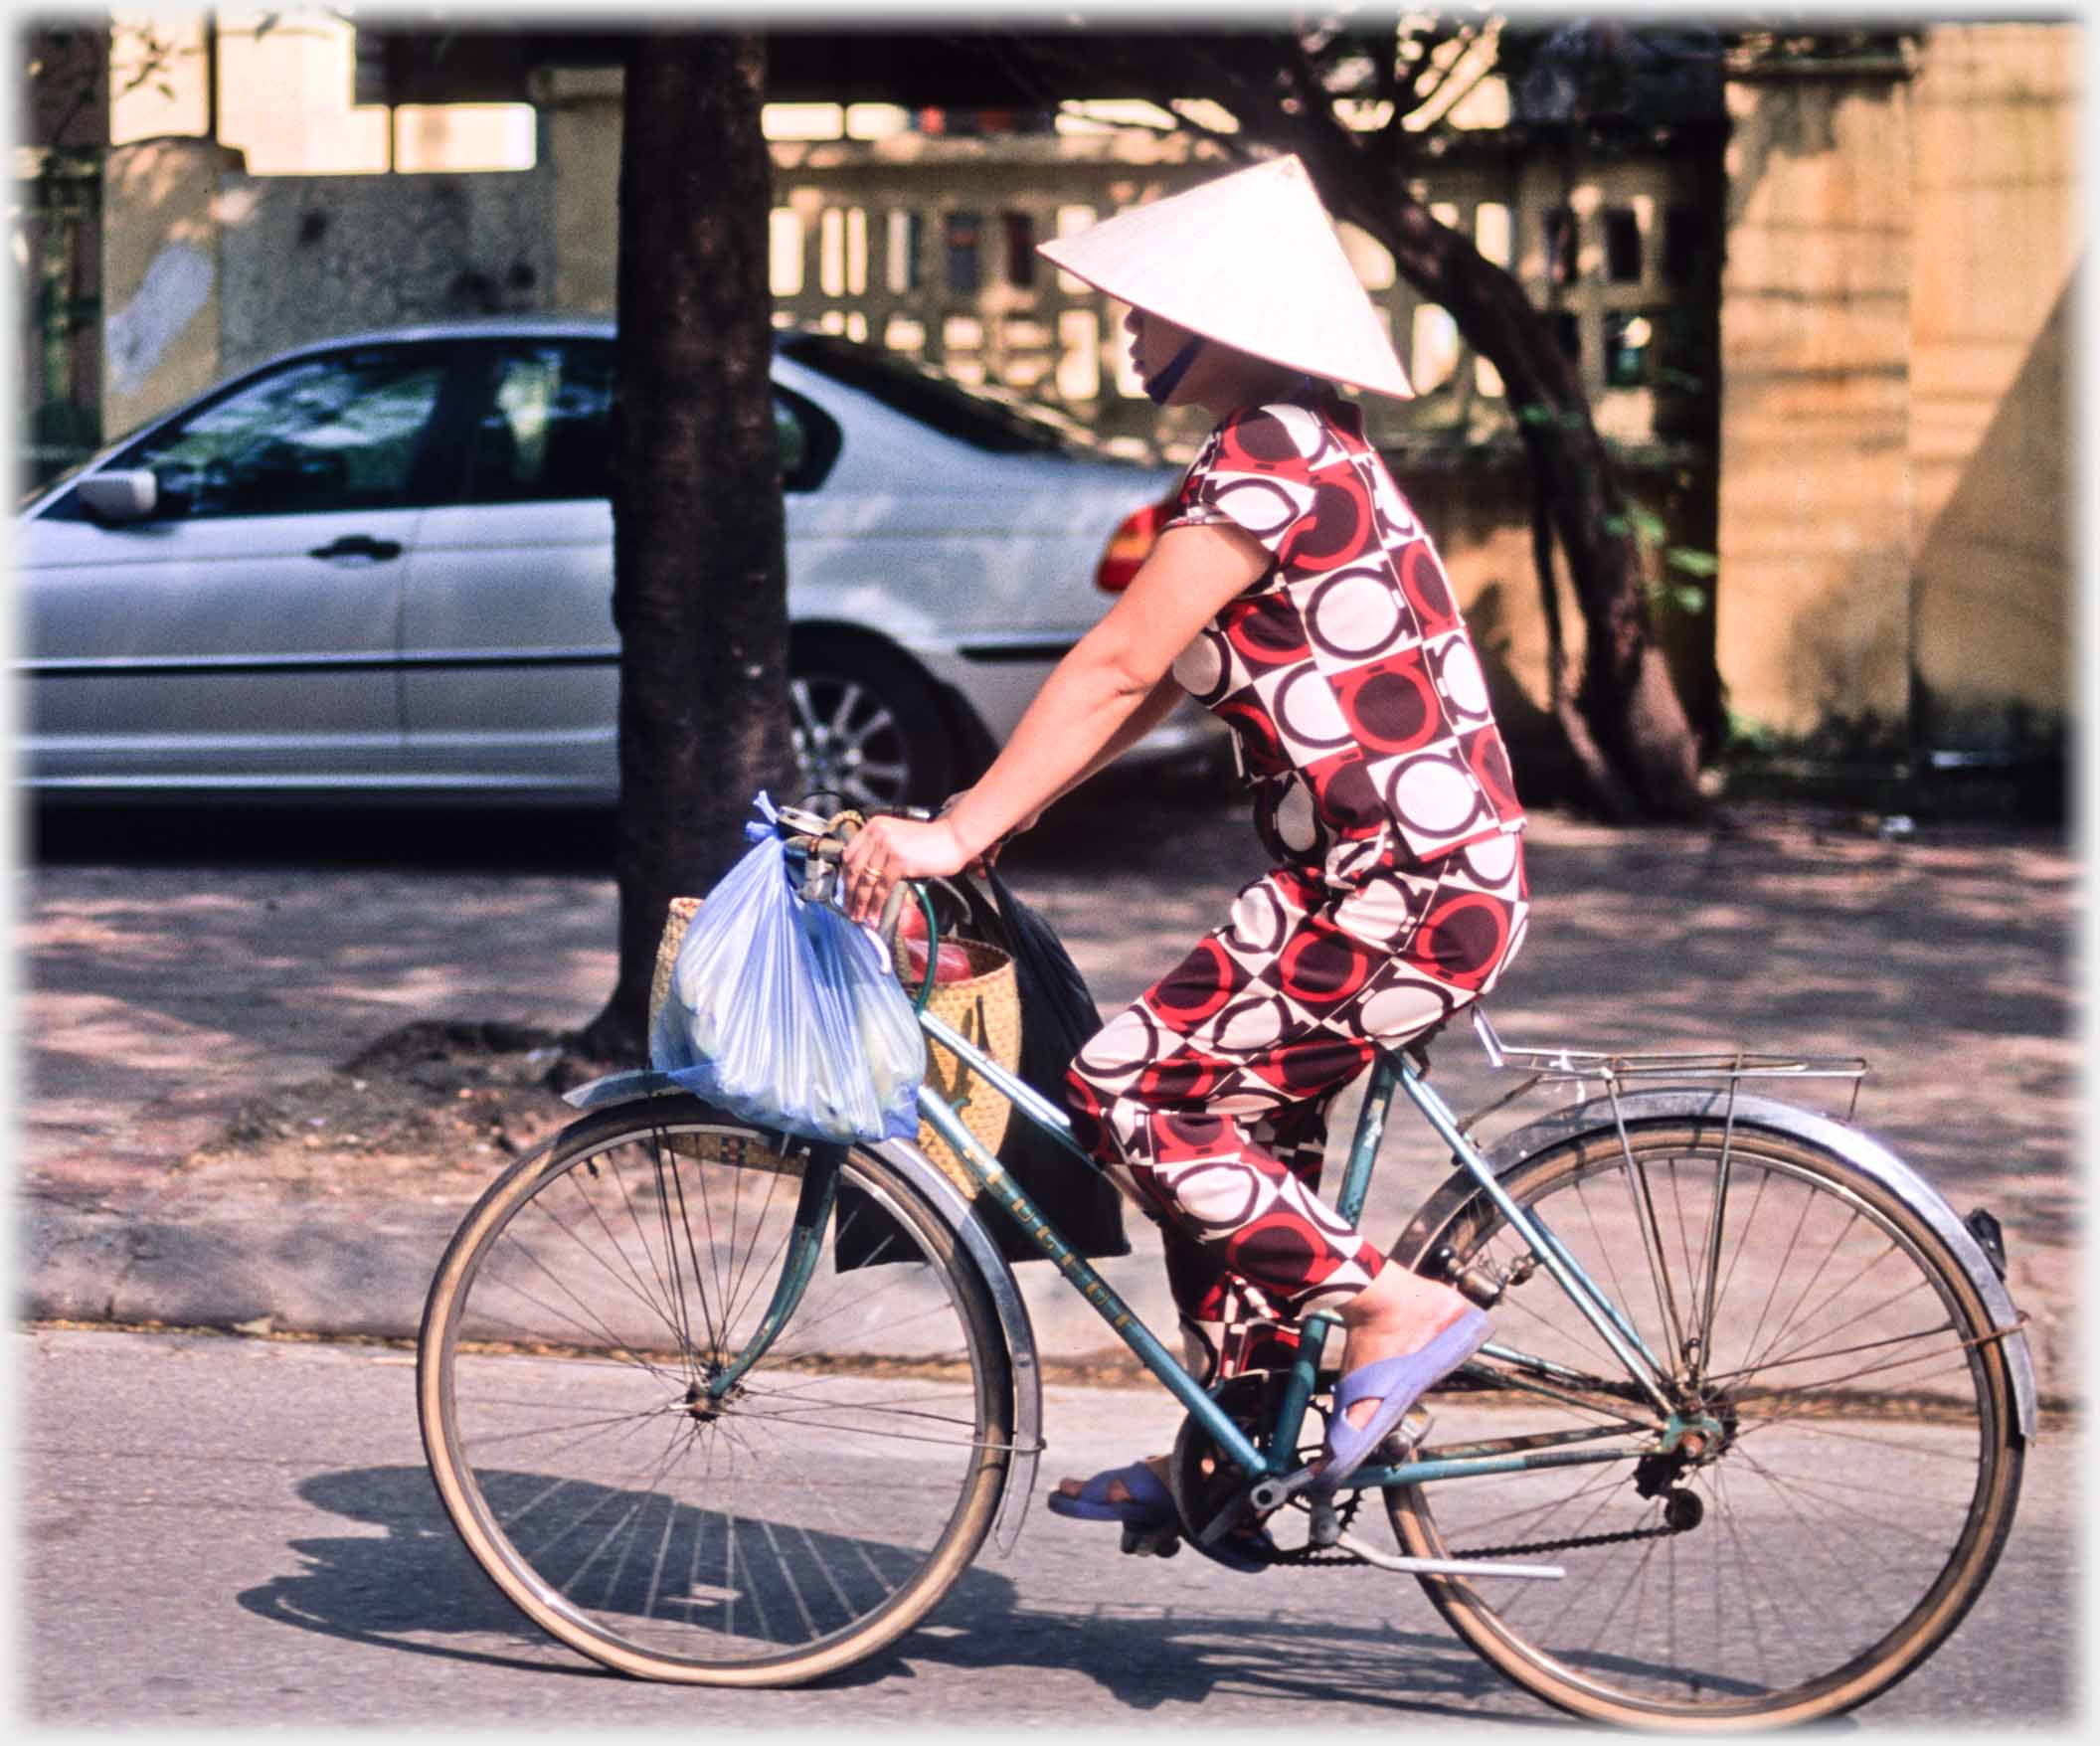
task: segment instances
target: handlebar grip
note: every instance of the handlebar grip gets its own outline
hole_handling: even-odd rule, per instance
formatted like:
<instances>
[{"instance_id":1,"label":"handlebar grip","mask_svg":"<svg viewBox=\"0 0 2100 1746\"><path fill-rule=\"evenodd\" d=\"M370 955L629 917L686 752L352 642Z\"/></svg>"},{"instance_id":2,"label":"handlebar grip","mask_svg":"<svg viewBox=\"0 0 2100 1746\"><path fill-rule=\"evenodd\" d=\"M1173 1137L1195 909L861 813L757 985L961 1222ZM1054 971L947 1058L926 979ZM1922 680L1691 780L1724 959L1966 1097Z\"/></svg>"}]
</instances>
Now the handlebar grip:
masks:
<instances>
[{"instance_id":1,"label":"handlebar grip","mask_svg":"<svg viewBox=\"0 0 2100 1746\"><path fill-rule=\"evenodd\" d=\"M886 901L878 927L883 938L891 942L893 951L897 935L897 929L904 905L913 895L909 881L900 879L893 885Z\"/></svg>"}]
</instances>

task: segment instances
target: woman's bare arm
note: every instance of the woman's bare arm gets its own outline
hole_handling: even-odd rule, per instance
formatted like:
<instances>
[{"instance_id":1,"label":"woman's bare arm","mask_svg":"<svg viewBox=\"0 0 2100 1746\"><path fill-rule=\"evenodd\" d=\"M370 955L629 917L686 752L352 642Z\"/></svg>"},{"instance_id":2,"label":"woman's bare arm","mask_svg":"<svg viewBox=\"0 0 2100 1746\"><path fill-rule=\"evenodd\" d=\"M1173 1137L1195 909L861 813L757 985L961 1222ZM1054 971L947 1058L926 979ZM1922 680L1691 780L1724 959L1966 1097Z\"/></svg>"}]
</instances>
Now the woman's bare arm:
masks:
<instances>
[{"instance_id":1,"label":"woman's bare arm","mask_svg":"<svg viewBox=\"0 0 2100 1746\"><path fill-rule=\"evenodd\" d=\"M1037 814L1069 793L1106 768L1169 716L1186 693L1170 673L1163 676L1085 769L1039 808ZM1035 814L1022 821L1017 828L1028 829Z\"/></svg>"}]
</instances>

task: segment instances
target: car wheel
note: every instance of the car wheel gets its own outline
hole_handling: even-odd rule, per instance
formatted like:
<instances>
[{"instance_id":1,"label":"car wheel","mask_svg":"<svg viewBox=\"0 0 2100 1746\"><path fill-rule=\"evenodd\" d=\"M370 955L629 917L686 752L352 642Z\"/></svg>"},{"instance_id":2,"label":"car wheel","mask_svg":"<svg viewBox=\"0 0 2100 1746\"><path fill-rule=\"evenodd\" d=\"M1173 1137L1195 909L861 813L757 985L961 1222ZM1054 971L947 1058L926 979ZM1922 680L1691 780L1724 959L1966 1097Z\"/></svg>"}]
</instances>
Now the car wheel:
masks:
<instances>
[{"instance_id":1,"label":"car wheel","mask_svg":"<svg viewBox=\"0 0 2100 1746\"><path fill-rule=\"evenodd\" d=\"M938 805L953 790L957 752L928 681L901 657L874 644L828 640L795 646L789 682L792 738L805 790L837 793L853 806Z\"/></svg>"}]
</instances>

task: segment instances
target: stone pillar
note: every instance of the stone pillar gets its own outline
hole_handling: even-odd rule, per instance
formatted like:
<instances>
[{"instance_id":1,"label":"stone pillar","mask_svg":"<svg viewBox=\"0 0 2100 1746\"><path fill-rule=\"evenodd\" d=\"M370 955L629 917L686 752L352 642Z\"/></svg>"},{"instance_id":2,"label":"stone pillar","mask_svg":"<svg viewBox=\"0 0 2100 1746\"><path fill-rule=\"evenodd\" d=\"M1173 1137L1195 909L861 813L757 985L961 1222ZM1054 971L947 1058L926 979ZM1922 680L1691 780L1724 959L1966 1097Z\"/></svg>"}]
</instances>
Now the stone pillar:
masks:
<instances>
[{"instance_id":1,"label":"stone pillar","mask_svg":"<svg viewBox=\"0 0 2100 1746\"><path fill-rule=\"evenodd\" d=\"M620 68L546 69L534 77L534 99L541 109L544 160L552 172L555 272L553 307L564 312L612 313L616 309L617 206L623 77Z\"/></svg>"},{"instance_id":2,"label":"stone pillar","mask_svg":"<svg viewBox=\"0 0 2100 1746\"><path fill-rule=\"evenodd\" d=\"M221 176L244 167L241 152L201 138L181 136L140 140L111 149L105 167L102 228L103 349L102 403L104 432L118 433L212 385L221 375L219 210Z\"/></svg>"},{"instance_id":3,"label":"stone pillar","mask_svg":"<svg viewBox=\"0 0 2100 1746\"><path fill-rule=\"evenodd\" d=\"M1716 657L1732 714L1781 737L1854 750L1900 752L1908 742L1911 517L1908 457L1912 206L1911 97L1906 65L1885 60L1773 67L1730 77L1725 259L1721 294L1722 391Z\"/></svg>"}]
</instances>

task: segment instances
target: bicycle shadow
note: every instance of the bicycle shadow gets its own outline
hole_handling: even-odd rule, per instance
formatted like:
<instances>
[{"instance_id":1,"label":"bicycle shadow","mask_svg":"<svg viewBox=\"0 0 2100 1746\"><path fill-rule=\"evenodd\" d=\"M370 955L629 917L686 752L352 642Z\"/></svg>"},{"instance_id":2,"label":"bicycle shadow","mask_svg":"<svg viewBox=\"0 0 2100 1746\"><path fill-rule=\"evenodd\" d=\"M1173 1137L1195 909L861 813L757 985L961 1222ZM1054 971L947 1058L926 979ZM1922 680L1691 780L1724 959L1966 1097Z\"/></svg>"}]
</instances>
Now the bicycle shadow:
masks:
<instances>
[{"instance_id":1,"label":"bicycle shadow","mask_svg":"<svg viewBox=\"0 0 2100 1746\"><path fill-rule=\"evenodd\" d=\"M455 1661L565 1676L615 1677L546 1636L501 1594L460 1542L424 1467L355 1469L314 1476L295 1488L306 1503L385 1532L288 1540L300 1567L239 1593L237 1604L258 1617L340 1640ZM844 1623L821 1614L821 1570L844 1571L851 1588L853 1567L895 1583L909 1566L896 1548L830 1533L774 1534L771 1523L747 1519L737 1523L739 1585L745 1634L761 1641L774 1634L784 1647L804 1641L807 1615L791 1604L790 1588L799 1588L803 1607L816 1606L818 1633ZM610 1572L589 1598L595 1608L640 1616L652 1598L652 1564L682 1568L693 1544L704 1535L718 1554L725 1525L719 1516L680 1506L661 1527L648 1522L652 1557ZM971 1567L949 1592L940 1611L970 1617L1011 1614L1016 1586L1006 1577ZM645 1494L593 1485L570 1485L563 1492L592 1535L646 1500ZM484 1489L497 1509L546 1489L540 1476L482 1475ZM800 1569L766 1565L759 1551L779 1539L805 1550L807 1561ZM821 1684L845 1684L881 1676L857 1666Z\"/></svg>"},{"instance_id":2,"label":"bicycle shadow","mask_svg":"<svg viewBox=\"0 0 2100 1746\"><path fill-rule=\"evenodd\" d=\"M843 1689L954 1672L1009 1675L1024 1670L1083 1675L1121 1706L1139 1713L1213 1698L1337 1701L1398 1717L1479 1719L1484 1697L1506 1699L1511 1687L1446 1632L1327 1616L1324 1607L1352 1599L1339 1588L1297 1615L1292 1594L1266 1589L1235 1605L1208 1593L1161 1608L1136 1602L1069 1609L1025 1600L1015 1579L979 1563L966 1570L925 1622L891 1649L800 1689ZM459 1542L423 1467L356 1469L309 1478L296 1488L304 1502L385 1532L291 1540L299 1567L240 1593L237 1603L259 1617L337 1640L458 1662L564 1677L616 1678L548 1638L501 1595ZM861 1558L887 1550L876 1543L829 1535L828 1556ZM1496 1717L1511 1726L1571 1727L1579 1724L1543 1711ZM608 1489L600 1501L611 1508L633 1505L639 1497ZM614 1607L639 1603L637 1574Z\"/></svg>"}]
</instances>

